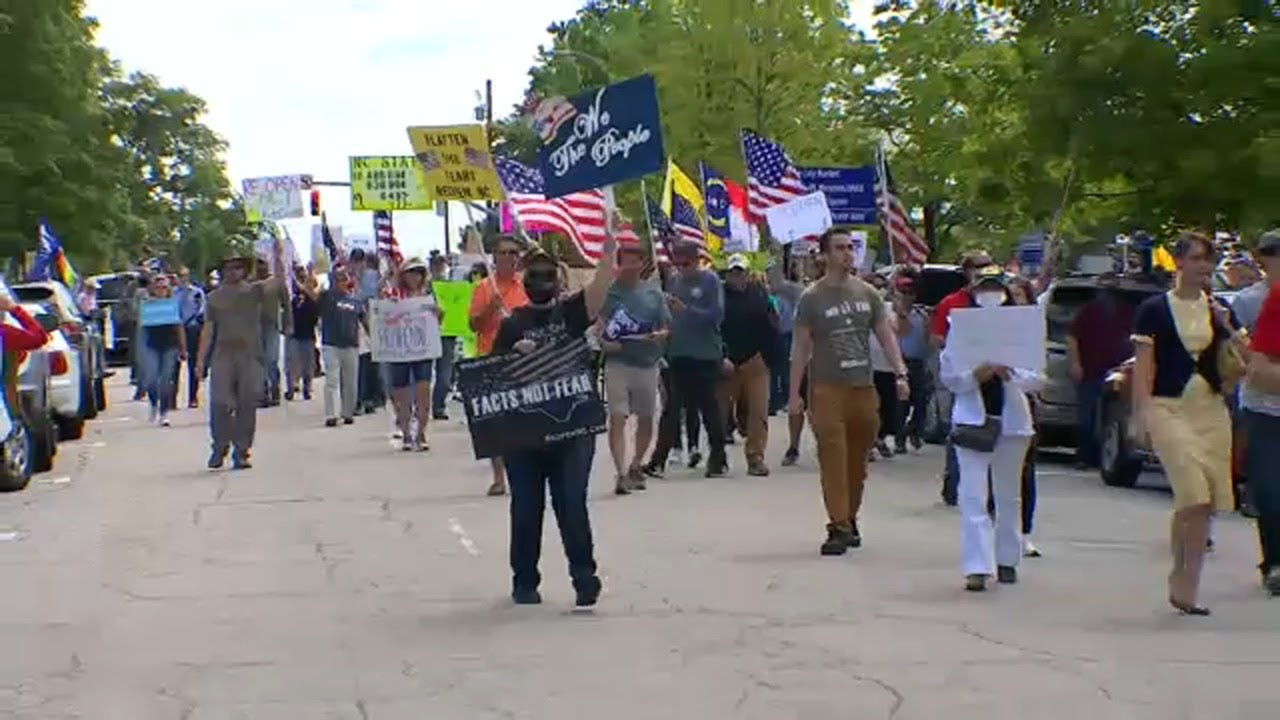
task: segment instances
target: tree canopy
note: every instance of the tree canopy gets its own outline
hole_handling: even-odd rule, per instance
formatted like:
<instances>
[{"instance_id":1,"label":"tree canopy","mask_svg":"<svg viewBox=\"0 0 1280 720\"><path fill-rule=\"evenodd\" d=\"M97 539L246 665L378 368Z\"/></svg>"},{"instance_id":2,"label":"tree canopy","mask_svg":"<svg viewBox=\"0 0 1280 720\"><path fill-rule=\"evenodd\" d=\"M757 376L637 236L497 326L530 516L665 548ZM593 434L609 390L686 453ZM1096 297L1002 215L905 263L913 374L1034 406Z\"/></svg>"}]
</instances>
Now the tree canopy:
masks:
<instances>
[{"instance_id":1,"label":"tree canopy","mask_svg":"<svg viewBox=\"0 0 1280 720\"><path fill-rule=\"evenodd\" d=\"M184 89L165 87L156 78L141 72L128 75L94 41L96 22L84 15L83 0L14 0L2 18L7 41L0 45L0 106L0 256L15 257L36 247L38 222L47 218L72 260L82 272L119 268L150 255L166 255L201 269L216 256L227 235L242 228L244 215L236 210L223 159L226 143L201 122L206 109L203 100Z\"/></svg>"},{"instance_id":2,"label":"tree canopy","mask_svg":"<svg viewBox=\"0 0 1280 720\"><path fill-rule=\"evenodd\" d=\"M970 244L1005 249L1026 232L1054 228L1068 241L1085 243L1140 229L1156 234L1187 226L1252 233L1280 222L1280 79L1280 10L1260 0L1174 0L1118 3L1101 0L897 0L879 4L870 31L851 25L849 3L835 0L596 0L548 30L551 36L531 71L528 91L532 97L571 93L649 71L658 81L667 152L691 172L701 160L744 180L737 129L750 127L783 144L798 164L860 165L873 161L876 145L885 142L899 192L942 258ZM501 149L530 159L536 145L518 110L499 125ZM634 190L622 193L630 210L637 206Z\"/></svg>"}]
</instances>

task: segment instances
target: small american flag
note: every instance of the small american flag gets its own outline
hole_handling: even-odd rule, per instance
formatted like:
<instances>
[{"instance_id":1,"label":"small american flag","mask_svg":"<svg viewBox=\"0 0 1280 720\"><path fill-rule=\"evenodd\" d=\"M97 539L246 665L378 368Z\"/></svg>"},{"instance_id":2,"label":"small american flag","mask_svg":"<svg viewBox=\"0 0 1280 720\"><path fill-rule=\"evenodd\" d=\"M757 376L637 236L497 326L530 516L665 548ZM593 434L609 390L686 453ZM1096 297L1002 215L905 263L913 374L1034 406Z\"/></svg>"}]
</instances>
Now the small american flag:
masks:
<instances>
[{"instance_id":1,"label":"small american flag","mask_svg":"<svg viewBox=\"0 0 1280 720\"><path fill-rule=\"evenodd\" d=\"M395 237L391 214L386 211L374 211L373 220L376 248L379 255L390 257L394 264L399 265L403 258L397 241Z\"/></svg>"},{"instance_id":2,"label":"small american flag","mask_svg":"<svg viewBox=\"0 0 1280 720\"><path fill-rule=\"evenodd\" d=\"M464 151L464 159L467 164L480 169L488 169L490 166L489 153L485 150L468 147Z\"/></svg>"},{"instance_id":3,"label":"small american flag","mask_svg":"<svg viewBox=\"0 0 1280 720\"><path fill-rule=\"evenodd\" d=\"M516 217L526 232L559 232L569 236L584 258L593 264L597 263L602 255L606 236L606 204L604 194L601 190L583 191L548 200L545 196L545 188L540 171L499 155L495 162L500 181L508 194L508 200ZM616 229L619 244L638 243L640 239L629 226Z\"/></svg>"},{"instance_id":4,"label":"small american flag","mask_svg":"<svg viewBox=\"0 0 1280 720\"><path fill-rule=\"evenodd\" d=\"M429 150L417 154L417 158L425 171L434 171L441 168L441 163L438 155L434 150Z\"/></svg>"},{"instance_id":5,"label":"small american flag","mask_svg":"<svg viewBox=\"0 0 1280 720\"><path fill-rule=\"evenodd\" d=\"M883 146L877 151L877 200L880 222L887 236L893 257L897 262L913 265L921 265L927 261L930 251L928 244L920 237L911 224L905 208L897 196L889 170Z\"/></svg>"},{"instance_id":6,"label":"small american flag","mask_svg":"<svg viewBox=\"0 0 1280 720\"><path fill-rule=\"evenodd\" d=\"M576 115L577 111L573 104L562 96L546 99L540 102L533 111L532 128L537 133L544 144L551 142L555 137L561 126Z\"/></svg>"},{"instance_id":7,"label":"small american flag","mask_svg":"<svg viewBox=\"0 0 1280 720\"><path fill-rule=\"evenodd\" d=\"M672 223L674 227L676 237L683 242L691 242L699 247L700 258L710 261L711 257L696 211L690 202L677 193L672 194Z\"/></svg>"},{"instance_id":8,"label":"small american flag","mask_svg":"<svg viewBox=\"0 0 1280 720\"><path fill-rule=\"evenodd\" d=\"M749 130L742 129L741 136L748 177L748 221L754 225L765 221L765 210L793 199L810 194L794 164L781 146Z\"/></svg>"}]
</instances>

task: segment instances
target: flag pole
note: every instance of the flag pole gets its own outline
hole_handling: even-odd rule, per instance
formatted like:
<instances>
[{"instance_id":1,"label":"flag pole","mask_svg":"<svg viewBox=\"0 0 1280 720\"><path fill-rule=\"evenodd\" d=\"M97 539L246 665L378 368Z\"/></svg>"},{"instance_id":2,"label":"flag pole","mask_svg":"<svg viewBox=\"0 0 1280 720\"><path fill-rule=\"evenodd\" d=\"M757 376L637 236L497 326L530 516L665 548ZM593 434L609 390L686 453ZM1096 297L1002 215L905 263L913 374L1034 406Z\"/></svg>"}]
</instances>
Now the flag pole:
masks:
<instances>
[{"instance_id":1,"label":"flag pole","mask_svg":"<svg viewBox=\"0 0 1280 720\"><path fill-rule=\"evenodd\" d=\"M887 159L885 152L885 142L882 136L877 147L877 172L879 176L879 190L877 194L877 201L878 223L892 264L897 264L899 260L898 251L894 244L886 223L889 190L888 185Z\"/></svg>"}]
</instances>

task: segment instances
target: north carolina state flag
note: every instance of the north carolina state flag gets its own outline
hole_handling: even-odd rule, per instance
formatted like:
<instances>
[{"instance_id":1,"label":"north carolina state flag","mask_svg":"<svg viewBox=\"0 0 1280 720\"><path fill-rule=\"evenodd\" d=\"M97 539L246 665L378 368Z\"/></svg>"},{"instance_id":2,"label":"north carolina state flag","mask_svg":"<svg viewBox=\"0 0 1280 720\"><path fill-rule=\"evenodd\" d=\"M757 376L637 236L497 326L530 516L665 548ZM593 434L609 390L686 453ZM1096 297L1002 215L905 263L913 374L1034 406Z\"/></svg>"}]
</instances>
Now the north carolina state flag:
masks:
<instances>
[{"instance_id":1,"label":"north carolina state flag","mask_svg":"<svg viewBox=\"0 0 1280 720\"><path fill-rule=\"evenodd\" d=\"M754 252L758 250L759 242L759 234L757 229L748 222L748 194L745 186L726 180L725 184L730 198L729 223L730 229L730 236L726 244L725 252Z\"/></svg>"}]
</instances>

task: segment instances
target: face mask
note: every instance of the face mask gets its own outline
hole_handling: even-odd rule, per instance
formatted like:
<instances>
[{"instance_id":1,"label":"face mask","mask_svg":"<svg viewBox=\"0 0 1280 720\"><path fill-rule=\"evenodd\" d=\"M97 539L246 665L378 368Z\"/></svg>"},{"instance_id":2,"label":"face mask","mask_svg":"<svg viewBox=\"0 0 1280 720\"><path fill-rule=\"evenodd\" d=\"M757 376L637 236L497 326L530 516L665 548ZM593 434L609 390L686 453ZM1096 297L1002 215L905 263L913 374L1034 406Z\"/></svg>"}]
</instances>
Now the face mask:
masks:
<instances>
[{"instance_id":1,"label":"face mask","mask_svg":"<svg viewBox=\"0 0 1280 720\"><path fill-rule=\"evenodd\" d=\"M982 291L975 294L975 301L978 306L982 308L988 308L1001 306L1004 302L1005 296L1003 292Z\"/></svg>"},{"instance_id":2,"label":"face mask","mask_svg":"<svg viewBox=\"0 0 1280 720\"><path fill-rule=\"evenodd\" d=\"M524 276L523 281L525 292L530 302L535 305L544 305L554 300L558 292L558 278L556 273L531 273L527 272Z\"/></svg>"}]
</instances>

